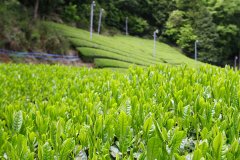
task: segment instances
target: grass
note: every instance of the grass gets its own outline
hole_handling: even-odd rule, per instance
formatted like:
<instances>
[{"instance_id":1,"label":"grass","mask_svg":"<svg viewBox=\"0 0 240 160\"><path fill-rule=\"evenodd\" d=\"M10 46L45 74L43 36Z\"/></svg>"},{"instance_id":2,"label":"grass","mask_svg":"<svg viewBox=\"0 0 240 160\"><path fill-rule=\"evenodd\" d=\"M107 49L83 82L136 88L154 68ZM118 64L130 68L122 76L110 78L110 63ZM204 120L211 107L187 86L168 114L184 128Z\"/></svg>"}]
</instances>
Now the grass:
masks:
<instances>
[{"instance_id":1,"label":"grass","mask_svg":"<svg viewBox=\"0 0 240 160\"><path fill-rule=\"evenodd\" d=\"M157 56L153 57L153 40L138 38L130 36L117 35L112 37L93 34L93 38L91 41L90 36L88 31L87 31L64 25L50 22L47 22L49 26L54 28L64 34L70 41L75 48L80 52L81 56L85 57L93 61L97 67L110 67L129 68L130 64L134 64L142 66L147 66L159 64L164 64L177 65L186 64L192 67L197 65L201 65L202 63L193 61L194 60L187 57L175 48L161 42L157 42L156 55ZM103 58L105 59L98 59Z\"/></svg>"}]
</instances>

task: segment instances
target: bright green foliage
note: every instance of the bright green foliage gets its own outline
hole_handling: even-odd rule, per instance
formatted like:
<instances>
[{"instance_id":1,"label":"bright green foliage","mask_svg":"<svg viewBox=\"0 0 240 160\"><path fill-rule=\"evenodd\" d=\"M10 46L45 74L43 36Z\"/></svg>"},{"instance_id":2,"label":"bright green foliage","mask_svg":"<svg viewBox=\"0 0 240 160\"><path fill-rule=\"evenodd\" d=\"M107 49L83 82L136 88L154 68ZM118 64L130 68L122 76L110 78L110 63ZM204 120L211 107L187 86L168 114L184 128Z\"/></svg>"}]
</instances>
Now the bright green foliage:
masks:
<instances>
[{"instance_id":1,"label":"bright green foliage","mask_svg":"<svg viewBox=\"0 0 240 160\"><path fill-rule=\"evenodd\" d=\"M70 158L69 155L74 149L75 145L75 143L74 139L70 138L66 140L65 140L61 146L61 149L59 157L60 160L64 160Z\"/></svg>"},{"instance_id":2,"label":"bright green foliage","mask_svg":"<svg viewBox=\"0 0 240 160\"><path fill-rule=\"evenodd\" d=\"M213 143L213 151L215 159L214 157L214 159L219 160L221 159L221 156L223 144L223 137L221 133L220 133L214 138Z\"/></svg>"},{"instance_id":3,"label":"bright green foliage","mask_svg":"<svg viewBox=\"0 0 240 160\"><path fill-rule=\"evenodd\" d=\"M194 151L193 160L201 160L202 156L202 153L200 149L197 149Z\"/></svg>"},{"instance_id":4,"label":"bright green foliage","mask_svg":"<svg viewBox=\"0 0 240 160\"><path fill-rule=\"evenodd\" d=\"M42 149L43 147L42 155L43 153L42 159L45 160L49 160L54 159L51 148L50 144L47 142L43 145Z\"/></svg>"},{"instance_id":5,"label":"bright green foliage","mask_svg":"<svg viewBox=\"0 0 240 160\"><path fill-rule=\"evenodd\" d=\"M160 155L160 152L159 151L161 148L162 147L159 138L155 137L153 137L148 141L147 148L147 159L152 160L159 159Z\"/></svg>"},{"instance_id":6,"label":"bright green foliage","mask_svg":"<svg viewBox=\"0 0 240 160\"><path fill-rule=\"evenodd\" d=\"M22 126L23 120L23 118L22 111L20 111L15 114L14 115L13 126L13 130L17 132L19 132Z\"/></svg>"},{"instance_id":7,"label":"bright green foliage","mask_svg":"<svg viewBox=\"0 0 240 160\"><path fill-rule=\"evenodd\" d=\"M82 158L110 160L111 158L118 159L164 159L168 160L177 159L192 159L196 160L205 159L228 159L237 160L240 156L239 140L240 122L239 110L240 98L240 74L229 68L218 68L210 66L201 66L197 68L189 68L185 66L178 66L162 65L146 68L134 66L124 73L114 72L104 69L93 70L85 68L81 69L73 67L38 65L6 64L0 64L0 160L5 158L12 159L78 159Z\"/></svg>"},{"instance_id":8,"label":"bright green foliage","mask_svg":"<svg viewBox=\"0 0 240 160\"><path fill-rule=\"evenodd\" d=\"M158 64L167 64L176 65L187 64L190 66L194 67L196 64L193 60L180 53L178 50L163 43L157 42L156 57L153 57L153 40L142 39L129 36L117 36L111 37L99 35L94 34L92 40L90 40L89 32L79 29L71 27L64 25L54 23L46 22L50 27L54 28L58 31L62 32L72 43L74 47L75 46L82 56L89 59L101 58L108 59L103 65L103 61L96 60L94 65L101 67L113 67L128 68L129 65L126 65L126 63L115 63L115 60L129 63L144 66L148 66ZM187 29L187 33L185 32L182 34L190 36ZM195 37L191 37L190 41L193 41ZM184 41L189 39L185 39L180 42ZM197 63L198 65L202 63Z\"/></svg>"}]
</instances>

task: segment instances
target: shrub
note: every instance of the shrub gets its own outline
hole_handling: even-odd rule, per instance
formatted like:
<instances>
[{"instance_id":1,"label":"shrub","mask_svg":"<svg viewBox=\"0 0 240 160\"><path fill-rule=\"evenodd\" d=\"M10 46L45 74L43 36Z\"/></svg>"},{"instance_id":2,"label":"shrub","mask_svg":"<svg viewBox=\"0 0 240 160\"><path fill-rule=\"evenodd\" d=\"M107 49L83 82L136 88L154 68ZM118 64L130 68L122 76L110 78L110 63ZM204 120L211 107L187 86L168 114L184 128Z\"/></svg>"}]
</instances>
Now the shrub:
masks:
<instances>
[{"instance_id":1,"label":"shrub","mask_svg":"<svg viewBox=\"0 0 240 160\"><path fill-rule=\"evenodd\" d=\"M129 17L129 32L135 35L144 35L148 29L149 27L149 25L147 21L139 17L134 16L130 16L132 17Z\"/></svg>"},{"instance_id":2,"label":"shrub","mask_svg":"<svg viewBox=\"0 0 240 160\"><path fill-rule=\"evenodd\" d=\"M80 19L79 15L78 17L77 9L77 5L75 5L71 3L69 5L64 8L63 17L63 18L65 21L70 22L79 21Z\"/></svg>"},{"instance_id":3,"label":"shrub","mask_svg":"<svg viewBox=\"0 0 240 160\"><path fill-rule=\"evenodd\" d=\"M0 31L1 29L0 36L0 47L11 50L22 51L38 51L54 53L59 53L64 54L69 48L69 44L67 40L63 38L60 34L50 27L40 21L36 21L33 23L28 13L22 5L13 0L3 2L0 6Z\"/></svg>"},{"instance_id":4,"label":"shrub","mask_svg":"<svg viewBox=\"0 0 240 160\"><path fill-rule=\"evenodd\" d=\"M182 50L188 53L189 53L189 54L194 52L194 43L197 38L197 37L194 33L194 31L192 27L190 26L192 25L184 25L184 26L180 28L180 33L178 41L177 39L177 43L181 48Z\"/></svg>"}]
</instances>

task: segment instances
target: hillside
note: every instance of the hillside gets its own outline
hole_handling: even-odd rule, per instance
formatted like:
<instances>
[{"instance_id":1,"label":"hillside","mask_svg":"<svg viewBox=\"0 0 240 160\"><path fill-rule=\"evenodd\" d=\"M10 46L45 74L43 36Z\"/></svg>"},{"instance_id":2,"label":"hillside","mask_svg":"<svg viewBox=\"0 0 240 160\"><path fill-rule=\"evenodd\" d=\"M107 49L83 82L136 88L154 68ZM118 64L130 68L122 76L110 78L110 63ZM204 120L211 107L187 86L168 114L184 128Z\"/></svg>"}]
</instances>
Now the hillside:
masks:
<instances>
[{"instance_id":1,"label":"hillside","mask_svg":"<svg viewBox=\"0 0 240 160\"><path fill-rule=\"evenodd\" d=\"M89 32L84 30L75 28L60 24L50 22L46 22L50 26L55 29L59 32L63 33L70 41L74 47L78 50L83 59L93 61L96 67L105 68L105 67L116 68L128 68L129 66L134 64L140 66L148 66L158 64L164 64L177 65L186 64L192 67L201 63L197 62L187 57L181 53L176 49L166 44L157 41L156 53L156 57L153 57L153 40L149 40L130 36L119 35L111 37L109 36L104 36L96 34L93 34L93 38L94 39L90 40Z\"/></svg>"},{"instance_id":2,"label":"hillside","mask_svg":"<svg viewBox=\"0 0 240 160\"><path fill-rule=\"evenodd\" d=\"M158 57L152 61L150 57L139 57L152 54L152 42L140 41L134 38L117 36L112 39L105 37L107 44L95 35L93 41L89 44L88 34L83 34L83 31L72 29L62 26L58 34L41 22L44 21L50 21L72 26L88 31L91 23L93 23L93 30L97 31L99 22L101 19L101 32L107 35L114 35L125 32L127 27L129 35L152 39L153 32L158 29L158 40L162 40L167 43L176 46L178 50L188 57L193 57L195 42L198 42L198 60L202 62L224 67L226 65L234 66L236 56L240 57L240 23L238 19L240 16L240 0L234 0L225 1L221 0L156 0L152 1L146 0L113 0L109 1L87 0L76 1L62 0L0 0L0 49L22 52L39 52L57 54L71 54L71 48L68 41L59 34L64 30L75 30L72 32L66 31L66 35L70 35L75 40L81 38L88 44L87 48L81 49L81 52L89 57L89 53L96 52L95 58L101 53L101 59L94 58L97 67L127 67L134 62L130 57L127 61L125 57L119 57L113 61L108 61L109 52L117 54L114 46L121 47L120 53L136 54L138 59L134 61L135 64L142 65L146 65L158 63L174 64L175 65L186 63L193 67L191 62L182 57L176 56L173 51L164 45L158 44ZM108 47L107 51L99 53L88 49L97 44L100 46ZM139 63L139 59L143 58L148 61ZM81 42L77 41L75 46L80 47ZM123 46L122 41L129 46ZM84 37L75 35L87 35ZM146 50L148 53L141 53Z\"/></svg>"}]
</instances>

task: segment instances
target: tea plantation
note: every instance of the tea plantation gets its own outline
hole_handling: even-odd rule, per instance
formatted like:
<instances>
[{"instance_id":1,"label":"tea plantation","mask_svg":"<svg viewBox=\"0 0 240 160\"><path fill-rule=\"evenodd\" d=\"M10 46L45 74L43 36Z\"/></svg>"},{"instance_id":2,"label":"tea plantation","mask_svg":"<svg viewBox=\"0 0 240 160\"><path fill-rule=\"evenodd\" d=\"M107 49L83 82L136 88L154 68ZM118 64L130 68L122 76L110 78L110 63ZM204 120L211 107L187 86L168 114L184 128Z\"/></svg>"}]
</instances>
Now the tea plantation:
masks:
<instances>
[{"instance_id":1,"label":"tea plantation","mask_svg":"<svg viewBox=\"0 0 240 160\"><path fill-rule=\"evenodd\" d=\"M134 64L140 66L147 66L159 64L164 64L177 65L186 64L193 67L202 63L197 63L193 60L180 53L177 49L170 46L161 42L157 42L156 57L153 56L153 40L139 38L128 36L119 35L115 36L104 36L96 34L93 34L93 38L91 41L90 37L89 32L79 29L64 25L51 22L46 22L49 27L53 28L64 35L72 44L79 52L81 57L88 61L93 61L96 67L103 68L127 68Z\"/></svg>"},{"instance_id":2,"label":"tea plantation","mask_svg":"<svg viewBox=\"0 0 240 160\"><path fill-rule=\"evenodd\" d=\"M114 72L107 70L80 69L73 67L38 65L8 64L0 64L0 159L29 159L60 160L73 159L84 160L89 159L94 160L101 159L106 160L115 159L170 160L174 159L181 160L189 159L198 160L206 159L210 160L231 159L239 159L240 155L239 139L240 123L240 117L239 113L240 107L240 74L228 68L223 69L210 66L202 66L198 68L193 68L181 66L160 65L148 68L136 67L130 68L126 73ZM139 61L143 65L152 62L161 63L162 54L158 54L159 60L151 59L150 51L138 59L127 53L133 59L128 61ZM121 62L120 57L113 61L100 57L95 61L102 65L105 60L110 64L117 65L119 60L119 65L127 67L127 62ZM85 47L80 47L84 54L93 53L94 49L89 47L92 43L88 42ZM113 54L107 47L102 52ZM102 42L108 43L101 40L96 48L100 48ZM118 42L124 37L115 37ZM150 58L143 61L145 55ZM115 50L114 45L110 50ZM177 58L176 63L181 62ZM72 38L77 41L80 39Z\"/></svg>"}]
</instances>

